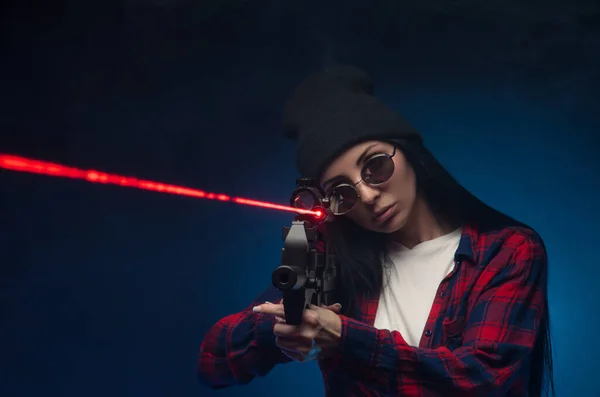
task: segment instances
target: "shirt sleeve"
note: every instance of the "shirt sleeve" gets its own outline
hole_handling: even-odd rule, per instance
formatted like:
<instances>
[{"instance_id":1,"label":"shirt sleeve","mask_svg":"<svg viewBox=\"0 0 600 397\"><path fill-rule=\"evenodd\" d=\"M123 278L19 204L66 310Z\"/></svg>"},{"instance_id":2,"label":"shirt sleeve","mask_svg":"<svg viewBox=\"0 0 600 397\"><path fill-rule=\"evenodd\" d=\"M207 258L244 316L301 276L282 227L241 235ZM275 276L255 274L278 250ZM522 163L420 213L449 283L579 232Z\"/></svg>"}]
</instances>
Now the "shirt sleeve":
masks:
<instances>
[{"instance_id":1,"label":"shirt sleeve","mask_svg":"<svg viewBox=\"0 0 600 397\"><path fill-rule=\"evenodd\" d=\"M480 281L485 283L482 288L473 291L480 291L469 313L464 333L462 346L452 351L445 347L429 349L410 347L398 332L377 329L347 317L340 316L342 321L339 365L353 377L378 390L386 391L391 395L432 396L504 396L528 361L538 334L546 301L547 265L545 250L541 242L519 237L515 244L509 244L514 250L507 264L494 270L485 269Z\"/></svg>"},{"instance_id":2,"label":"shirt sleeve","mask_svg":"<svg viewBox=\"0 0 600 397\"><path fill-rule=\"evenodd\" d=\"M257 376L264 376L274 368L276 364L292 361L284 355L276 345L273 331L274 317L252 312L252 307L268 301L275 303L281 301L281 293L272 286L261 295L245 310L220 319L208 332L202 342L197 360L197 375L200 383L215 389L223 388L234 385L247 384Z\"/></svg>"}]
</instances>

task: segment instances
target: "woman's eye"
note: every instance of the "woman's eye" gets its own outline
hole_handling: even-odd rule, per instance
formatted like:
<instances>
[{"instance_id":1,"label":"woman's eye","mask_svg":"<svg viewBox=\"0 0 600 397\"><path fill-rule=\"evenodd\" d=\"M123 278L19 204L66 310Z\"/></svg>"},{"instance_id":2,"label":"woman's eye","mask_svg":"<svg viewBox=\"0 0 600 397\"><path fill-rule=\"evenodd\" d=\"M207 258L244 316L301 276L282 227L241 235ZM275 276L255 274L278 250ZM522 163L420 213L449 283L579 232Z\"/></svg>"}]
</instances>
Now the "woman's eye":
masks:
<instances>
[{"instance_id":1,"label":"woman's eye","mask_svg":"<svg viewBox=\"0 0 600 397\"><path fill-rule=\"evenodd\" d=\"M375 157L377 158L372 158L368 160L365 164L365 171L370 174L376 172L381 169L382 165L383 167L383 162L381 157Z\"/></svg>"}]
</instances>

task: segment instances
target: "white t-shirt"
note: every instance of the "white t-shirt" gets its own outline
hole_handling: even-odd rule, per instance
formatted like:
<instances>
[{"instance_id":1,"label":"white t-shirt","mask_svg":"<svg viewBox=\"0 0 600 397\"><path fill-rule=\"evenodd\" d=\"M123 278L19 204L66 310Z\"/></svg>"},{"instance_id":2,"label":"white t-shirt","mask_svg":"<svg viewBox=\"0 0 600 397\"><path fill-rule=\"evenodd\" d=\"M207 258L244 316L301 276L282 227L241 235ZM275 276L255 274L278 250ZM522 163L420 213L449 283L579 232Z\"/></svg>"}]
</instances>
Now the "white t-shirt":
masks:
<instances>
[{"instance_id":1,"label":"white t-shirt","mask_svg":"<svg viewBox=\"0 0 600 397\"><path fill-rule=\"evenodd\" d=\"M437 291L441 282L454 268L454 256L459 244L461 236L460 228L448 234L422 243L410 249L398 243L390 243L388 256L392 263L385 272L383 289L381 293L374 324L374 328L398 331L410 346L418 347L427 320Z\"/></svg>"}]
</instances>

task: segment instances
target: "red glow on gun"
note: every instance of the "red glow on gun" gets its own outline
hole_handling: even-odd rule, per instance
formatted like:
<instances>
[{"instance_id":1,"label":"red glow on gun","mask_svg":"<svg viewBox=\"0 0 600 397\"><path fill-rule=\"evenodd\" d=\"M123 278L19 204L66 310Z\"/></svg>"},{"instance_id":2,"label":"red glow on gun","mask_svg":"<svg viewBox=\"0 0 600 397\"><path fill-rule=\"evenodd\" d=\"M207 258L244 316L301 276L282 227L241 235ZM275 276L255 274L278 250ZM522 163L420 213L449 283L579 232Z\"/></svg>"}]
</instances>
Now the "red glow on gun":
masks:
<instances>
[{"instance_id":1,"label":"red glow on gun","mask_svg":"<svg viewBox=\"0 0 600 397\"><path fill-rule=\"evenodd\" d=\"M225 194L212 193L185 187L111 174L94 170L83 170L58 164L11 155L0 154L0 168L15 171L33 173L51 176L85 180L89 182L115 185L191 197L229 202L245 205L312 215L318 218L323 216L322 211L305 210L277 204L240 197L231 197Z\"/></svg>"}]
</instances>

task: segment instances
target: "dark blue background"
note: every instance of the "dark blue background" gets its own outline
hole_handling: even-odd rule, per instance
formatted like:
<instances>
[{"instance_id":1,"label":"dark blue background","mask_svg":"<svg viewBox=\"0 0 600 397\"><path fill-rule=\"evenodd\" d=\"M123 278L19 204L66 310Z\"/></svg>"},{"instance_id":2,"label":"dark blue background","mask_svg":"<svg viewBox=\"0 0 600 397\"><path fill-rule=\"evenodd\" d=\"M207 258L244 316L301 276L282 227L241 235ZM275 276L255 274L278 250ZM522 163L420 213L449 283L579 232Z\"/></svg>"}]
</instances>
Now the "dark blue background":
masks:
<instances>
[{"instance_id":1,"label":"dark blue background","mask_svg":"<svg viewBox=\"0 0 600 397\"><path fill-rule=\"evenodd\" d=\"M430 149L461 182L485 201L536 228L547 243L550 261L550 300L555 347L557 396L599 396L597 376L598 282L599 167L600 57L600 11L590 3L571 2L569 6L515 2L488 2L484 5L422 1L410 7L393 2L367 2L255 1L182 2L133 0L126 2L65 2L51 6L21 2L4 13L5 56L2 67L1 148L3 152L285 204L294 185L293 145L283 139L279 126L283 99L305 74L332 60L356 63L372 72L379 94L421 130ZM203 336L219 318L242 309L269 284L270 274L280 258L281 228L291 220L287 213L75 181L1 171L0 254L0 396L153 396L324 395L316 364L287 364L248 386L215 392L197 385L194 361Z\"/></svg>"}]
</instances>

